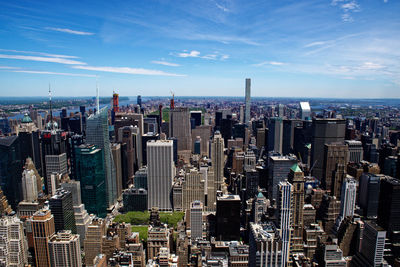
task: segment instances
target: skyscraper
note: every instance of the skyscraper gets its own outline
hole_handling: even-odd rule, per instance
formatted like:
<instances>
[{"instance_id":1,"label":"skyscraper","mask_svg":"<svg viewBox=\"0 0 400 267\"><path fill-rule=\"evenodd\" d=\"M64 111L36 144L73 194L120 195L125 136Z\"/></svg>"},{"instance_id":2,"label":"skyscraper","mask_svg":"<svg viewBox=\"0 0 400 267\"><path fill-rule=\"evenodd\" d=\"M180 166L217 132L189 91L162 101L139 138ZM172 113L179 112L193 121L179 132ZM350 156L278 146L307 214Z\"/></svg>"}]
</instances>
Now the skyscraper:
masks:
<instances>
[{"instance_id":1,"label":"skyscraper","mask_svg":"<svg viewBox=\"0 0 400 267\"><path fill-rule=\"evenodd\" d=\"M19 267L25 267L28 263L28 246L24 232L24 228L23 224L17 216L13 215L14 216L4 216L0 218L0 252L0 265L6 266Z\"/></svg>"},{"instance_id":2,"label":"skyscraper","mask_svg":"<svg viewBox=\"0 0 400 267\"><path fill-rule=\"evenodd\" d=\"M48 246L48 242L55 232L54 219L53 215L51 213L49 209L43 209L36 212L31 219L32 228L33 234L34 247L36 263L36 266L45 267L49 267L51 266Z\"/></svg>"},{"instance_id":3,"label":"skyscraper","mask_svg":"<svg viewBox=\"0 0 400 267\"><path fill-rule=\"evenodd\" d=\"M217 221L216 230L216 234L217 240L227 241L234 240L239 240L240 236L240 213L241 201L239 195L225 195L217 197L216 219Z\"/></svg>"},{"instance_id":4,"label":"skyscraper","mask_svg":"<svg viewBox=\"0 0 400 267\"><path fill-rule=\"evenodd\" d=\"M96 217L88 227L85 238L84 242L85 262L86 266L93 266L93 261L97 255L101 254L102 252L102 239L105 234L106 230L106 228L104 220Z\"/></svg>"},{"instance_id":5,"label":"skyscraper","mask_svg":"<svg viewBox=\"0 0 400 267\"><path fill-rule=\"evenodd\" d=\"M270 156L269 159L268 166L269 176L268 195L269 199L278 199L278 192L277 190L279 182L283 181L287 178L291 168L297 161L296 157L290 156Z\"/></svg>"},{"instance_id":6,"label":"skyscraper","mask_svg":"<svg viewBox=\"0 0 400 267\"><path fill-rule=\"evenodd\" d=\"M121 144L115 143L113 143L111 149L113 157L115 172L116 186L117 194L117 198L121 197L123 185L122 184L122 169L121 150Z\"/></svg>"},{"instance_id":7,"label":"skyscraper","mask_svg":"<svg viewBox=\"0 0 400 267\"><path fill-rule=\"evenodd\" d=\"M339 228L341 223L346 217L351 216L351 218L354 214L355 207L356 201L357 183L355 179L353 178L346 178L342 185L341 202L341 206L340 213L337 219L336 224L336 229L338 229Z\"/></svg>"},{"instance_id":8,"label":"skyscraper","mask_svg":"<svg viewBox=\"0 0 400 267\"><path fill-rule=\"evenodd\" d=\"M185 211L190 210L193 202L196 201L200 201L205 204L205 180L201 179L203 178L201 174L197 169L194 168L189 170L189 171L185 173L185 179L182 183L182 207L183 211Z\"/></svg>"},{"instance_id":9,"label":"skyscraper","mask_svg":"<svg viewBox=\"0 0 400 267\"><path fill-rule=\"evenodd\" d=\"M333 181L333 172L337 166L338 163L346 167L348 158L348 146L341 142L336 143L324 144L324 148L323 171L324 169L322 180L322 188L329 191L334 192L335 182L339 184L335 187L341 188L342 181Z\"/></svg>"},{"instance_id":10,"label":"skyscraper","mask_svg":"<svg viewBox=\"0 0 400 267\"><path fill-rule=\"evenodd\" d=\"M58 189L55 193L49 200L49 205L51 212L54 217L54 223L56 232L63 230L69 230L76 235L77 232L74 213L72 199L72 195L70 191L62 190L64 189Z\"/></svg>"},{"instance_id":11,"label":"skyscraper","mask_svg":"<svg viewBox=\"0 0 400 267\"><path fill-rule=\"evenodd\" d=\"M211 154L212 166L214 173L215 185L217 189L217 190L221 190L221 187L224 182L224 140L221 135L219 131L216 131L213 138L211 146Z\"/></svg>"},{"instance_id":12,"label":"skyscraper","mask_svg":"<svg viewBox=\"0 0 400 267\"><path fill-rule=\"evenodd\" d=\"M379 200L380 184L380 176L368 173L361 174L359 185L359 200L358 202L362 210L365 217L372 219L377 217L378 211Z\"/></svg>"},{"instance_id":13,"label":"skyscraper","mask_svg":"<svg viewBox=\"0 0 400 267\"><path fill-rule=\"evenodd\" d=\"M304 222L303 218L304 200L304 174L299 167L297 163L291 167L288 178L289 182L293 185L293 199L292 208L293 216L292 214L293 221L292 226L293 224L292 246L293 252L303 252L303 230Z\"/></svg>"},{"instance_id":14,"label":"skyscraper","mask_svg":"<svg viewBox=\"0 0 400 267\"><path fill-rule=\"evenodd\" d=\"M250 78L246 78L245 83L245 112L244 123L248 125L251 118L250 117L251 99L251 80Z\"/></svg>"},{"instance_id":15,"label":"skyscraper","mask_svg":"<svg viewBox=\"0 0 400 267\"><path fill-rule=\"evenodd\" d=\"M147 142L147 153L148 175L147 179L148 181L148 208L157 207L161 210L168 211L172 211L172 203L171 194L173 179L175 175L175 168L173 160L173 141L169 140L159 140L155 141L151 141Z\"/></svg>"},{"instance_id":16,"label":"skyscraper","mask_svg":"<svg viewBox=\"0 0 400 267\"><path fill-rule=\"evenodd\" d=\"M192 240L194 240L198 238L202 238L203 221L202 219L203 205L201 201L197 200L191 203L190 212L190 222L191 236Z\"/></svg>"},{"instance_id":17,"label":"skyscraper","mask_svg":"<svg viewBox=\"0 0 400 267\"><path fill-rule=\"evenodd\" d=\"M82 266L80 244L79 235L73 234L68 230L64 230L59 232L51 237L48 243L49 247L50 261L52 267L63 267L67 266L72 267L78 267Z\"/></svg>"},{"instance_id":18,"label":"skyscraper","mask_svg":"<svg viewBox=\"0 0 400 267\"><path fill-rule=\"evenodd\" d=\"M61 176L62 176L68 172L67 161L67 157L66 153L61 153L63 154L53 155L46 155L45 158L46 173L47 181L47 190L49 195L51 195L55 193L53 189L58 188L59 184L57 180L53 181L51 177L53 174L57 174Z\"/></svg>"},{"instance_id":19,"label":"skyscraper","mask_svg":"<svg viewBox=\"0 0 400 267\"><path fill-rule=\"evenodd\" d=\"M267 138L268 151L274 151L278 153L282 153L283 139L283 122L282 118L278 117L272 117L274 118L269 118L268 123L268 140Z\"/></svg>"},{"instance_id":20,"label":"skyscraper","mask_svg":"<svg viewBox=\"0 0 400 267\"><path fill-rule=\"evenodd\" d=\"M22 174L22 187L23 199L28 202L31 202L36 200L38 196L37 182L37 178L35 173L34 170L24 169L23 173Z\"/></svg>"},{"instance_id":21,"label":"skyscraper","mask_svg":"<svg viewBox=\"0 0 400 267\"><path fill-rule=\"evenodd\" d=\"M300 116L301 120L311 120L311 110L309 102L300 102Z\"/></svg>"},{"instance_id":22,"label":"skyscraper","mask_svg":"<svg viewBox=\"0 0 400 267\"><path fill-rule=\"evenodd\" d=\"M345 130L346 124L344 119L325 119L315 118L312 123L311 162L310 161L311 166L314 166L312 170L313 175L318 179L322 179L324 176L323 162L324 154L324 145L329 144L335 142L344 142L345 134Z\"/></svg>"},{"instance_id":23,"label":"skyscraper","mask_svg":"<svg viewBox=\"0 0 400 267\"><path fill-rule=\"evenodd\" d=\"M293 191L293 186L289 182L285 181L281 181L278 185L278 189L279 197L277 201L277 224L279 233L282 240L282 266L289 266L291 259L291 245L290 247L292 232L292 213Z\"/></svg>"},{"instance_id":24,"label":"skyscraper","mask_svg":"<svg viewBox=\"0 0 400 267\"><path fill-rule=\"evenodd\" d=\"M100 217L105 217L107 212L106 187L106 183L105 179L103 154L100 149L93 145L81 145L76 150L76 161L77 175L80 179L82 201L85 205L89 213L93 213Z\"/></svg>"},{"instance_id":25,"label":"skyscraper","mask_svg":"<svg viewBox=\"0 0 400 267\"><path fill-rule=\"evenodd\" d=\"M115 176L115 170L112 156L111 151L111 147L109 139L108 119L108 115L107 108L103 108L95 114L93 114L87 119L86 140L87 144L93 144L102 151L104 164L104 168L106 180L105 179L106 184L107 206L110 207L114 205L117 199L117 188Z\"/></svg>"},{"instance_id":26,"label":"skyscraper","mask_svg":"<svg viewBox=\"0 0 400 267\"><path fill-rule=\"evenodd\" d=\"M191 128L190 125L190 115L188 107L175 107L174 109L170 109L169 127L170 127L169 131L170 137L174 137L178 139L178 151L187 150L192 150Z\"/></svg>"}]
</instances>

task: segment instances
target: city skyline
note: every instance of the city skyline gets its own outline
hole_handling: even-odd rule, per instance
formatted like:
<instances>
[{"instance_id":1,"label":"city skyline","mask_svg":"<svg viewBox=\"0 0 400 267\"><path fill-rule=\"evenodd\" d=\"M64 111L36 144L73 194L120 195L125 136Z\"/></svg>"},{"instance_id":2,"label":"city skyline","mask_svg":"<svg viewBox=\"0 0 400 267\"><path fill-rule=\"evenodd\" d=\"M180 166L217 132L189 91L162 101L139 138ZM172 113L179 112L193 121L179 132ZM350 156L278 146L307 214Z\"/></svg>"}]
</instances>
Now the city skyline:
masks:
<instances>
[{"instance_id":1,"label":"city skyline","mask_svg":"<svg viewBox=\"0 0 400 267\"><path fill-rule=\"evenodd\" d=\"M2 82L1 96L29 96L46 95L46 88L50 82L56 96L90 96L95 94L96 78L100 86L101 95L111 95L113 88L121 95L131 95L166 96L172 90L179 96L243 96L243 78L252 78L252 97L304 97L395 98L400 97L400 61L400 33L399 2L387 0L363 2L352 0L335 0L331 1L286 1L282 3L231 1L166 2L124 3L72 3L68 6L47 2L36 3L21 1L0 4L0 39L0 78Z\"/></svg>"}]
</instances>

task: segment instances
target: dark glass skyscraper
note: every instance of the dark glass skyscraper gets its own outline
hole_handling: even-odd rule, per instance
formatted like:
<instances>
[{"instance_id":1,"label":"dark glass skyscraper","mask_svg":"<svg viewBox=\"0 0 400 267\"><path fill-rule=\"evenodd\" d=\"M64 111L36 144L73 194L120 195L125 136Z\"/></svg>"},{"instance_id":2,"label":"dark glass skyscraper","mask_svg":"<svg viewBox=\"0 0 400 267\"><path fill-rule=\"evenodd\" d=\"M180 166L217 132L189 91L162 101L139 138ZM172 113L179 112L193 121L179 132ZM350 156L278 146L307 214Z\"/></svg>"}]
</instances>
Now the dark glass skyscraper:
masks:
<instances>
[{"instance_id":1,"label":"dark glass skyscraper","mask_svg":"<svg viewBox=\"0 0 400 267\"><path fill-rule=\"evenodd\" d=\"M81 190L82 202L84 203L88 213L93 213L100 217L105 217L107 211L106 188L104 166L103 154L100 149L93 145L82 145L76 149L76 165L77 177L79 178L81 185Z\"/></svg>"},{"instance_id":2,"label":"dark glass skyscraper","mask_svg":"<svg viewBox=\"0 0 400 267\"><path fill-rule=\"evenodd\" d=\"M54 221L55 227L56 232L63 230L71 230L72 233L76 234L77 232L73 206L72 193L63 189L59 189L49 200L49 205L51 212L54 217Z\"/></svg>"},{"instance_id":3,"label":"dark glass skyscraper","mask_svg":"<svg viewBox=\"0 0 400 267\"><path fill-rule=\"evenodd\" d=\"M115 170L112 156L111 151L111 147L109 137L108 119L108 115L107 108L103 108L98 112L90 116L87 120L86 136L86 140L87 144L91 144L95 146L100 149L103 155L105 177L107 200L107 206L110 207L114 205L117 199L117 188L115 176Z\"/></svg>"}]
</instances>

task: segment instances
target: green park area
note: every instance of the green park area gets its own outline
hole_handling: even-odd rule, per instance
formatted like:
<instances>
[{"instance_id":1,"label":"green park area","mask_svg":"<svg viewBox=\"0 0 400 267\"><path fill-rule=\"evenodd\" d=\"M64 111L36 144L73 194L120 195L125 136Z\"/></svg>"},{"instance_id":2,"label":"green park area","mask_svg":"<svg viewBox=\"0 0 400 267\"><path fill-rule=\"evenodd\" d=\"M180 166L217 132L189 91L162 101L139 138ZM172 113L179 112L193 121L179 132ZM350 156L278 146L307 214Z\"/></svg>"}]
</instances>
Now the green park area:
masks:
<instances>
[{"instance_id":1,"label":"green park area","mask_svg":"<svg viewBox=\"0 0 400 267\"><path fill-rule=\"evenodd\" d=\"M147 230L149 222L150 214L148 211L141 212L139 211L132 211L124 214L120 214L115 217L114 221L121 223L123 222L132 224L132 232L139 232L139 237L145 241L147 241ZM168 224L169 227L173 227L176 229L178 222L182 220L184 216L184 212L160 212L160 221L165 224Z\"/></svg>"}]
</instances>

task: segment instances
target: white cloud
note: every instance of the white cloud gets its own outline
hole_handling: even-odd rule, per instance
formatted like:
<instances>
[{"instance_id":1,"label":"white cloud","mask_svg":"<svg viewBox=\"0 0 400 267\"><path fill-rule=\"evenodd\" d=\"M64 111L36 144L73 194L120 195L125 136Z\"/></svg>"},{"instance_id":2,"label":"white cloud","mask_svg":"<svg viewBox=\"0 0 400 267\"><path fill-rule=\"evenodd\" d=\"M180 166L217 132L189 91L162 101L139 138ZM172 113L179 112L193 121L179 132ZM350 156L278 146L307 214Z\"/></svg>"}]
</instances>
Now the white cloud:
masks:
<instances>
[{"instance_id":1,"label":"white cloud","mask_svg":"<svg viewBox=\"0 0 400 267\"><path fill-rule=\"evenodd\" d=\"M351 14L354 12L359 12L360 10L360 6L357 2L356 0L332 0L331 3L332 6L338 6L343 12L342 16L341 14L342 21L347 22L353 22L354 20Z\"/></svg>"},{"instance_id":2,"label":"white cloud","mask_svg":"<svg viewBox=\"0 0 400 267\"><path fill-rule=\"evenodd\" d=\"M231 11L227 8L221 5L216 2L215 3L216 7L221 10L225 12L229 12Z\"/></svg>"},{"instance_id":3,"label":"white cloud","mask_svg":"<svg viewBox=\"0 0 400 267\"><path fill-rule=\"evenodd\" d=\"M185 76L187 75L180 74L170 73L158 70L145 69L141 68L120 67L98 66L84 66L81 65L77 66L72 66L72 68L77 69L106 72L117 73L129 74L140 75L149 75L168 76Z\"/></svg>"},{"instance_id":4,"label":"white cloud","mask_svg":"<svg viewBox=\"0 0 400 267\"><path fill-rule=\"evenodd\" d=\"M20 69L20 67L16 67L6 66L0 66L0 69L8 69L6 70Z\"/></svg>"},{"instance_id":5,"label":"white cloud","mask_svg":"<svg viewBox=\"0 0 400 267\"><path fill-rule=\"evenodd\" d=\"M46 27L46 29L54 31L62 32L70 34L79 35L94 35L94 33L90 32L79 31L73 30L66 28L60 28Z\"/></svg>"},{"instance_id":6,"label":"white cloud","mask_svg":"<svg viewBox=\"0 0 400 267\"><path fill-rule=\"evenodd\" d=\"M257 64L253 64L253 66L259 67L267 65L280 66L285 65L285 63L276 61L265 61Z\"/></svg>"},{"instance_id":7,"label":"white cloud","mask_svg":"<svg viewBox=\"0 0 400 267\"><path fill-rule=\"evenodd\" d=\"M384 3L388 3L388 0L383 0Z\"/></svg>"},{"instance_id":8,"label":"white cloud","mask_svg":"<svg viewBox=\"0 0 400 267\"><path fill-rule=\"evenodd\" d=\"M322 41L318 41L314 42L307 44L304 46L305 48L309 47L320 46L325 44L328 42Z\"/></svg>"},{"instance_id":9,"label":"white cloud","mask_svg":"<svg viewBox=\"0 0 400 267\"><path fill-rule=\"evenodd\" d=\"M359 67L360 69L365 70L377 70L385 68L386 67L382 65L377 63L369 62L365 62L360 66Z\"/></svg>"},{"instance_id":10,"label":"white cloud","mask_svg":"<svg viewBox=\"0 0 400 267\"><path fill-rule=\"evenodd\" d=\"M46 57L32 56L18 55L14 55L0 54L0 58L8 59L12 59L23 60L32 61L47 62L64 64L71 65L85 65L86 63L79 61L64 58L52 57Z\"/></svg>"},{"instance_id":11,"label":"white cloud","mask_svg":"<svg viewBox=\"0 0 400 267\"><path fill-rule=\"evenodd\" d=\"M177 54L178 57L184 57L182 58L191 57L198 57L200 56L200 52L199 51L193 50L189 52L188 52L185 50L184 52L180 53Z\"/></svg>"},{"instance_id":12,"label":"white cloud","mask_svg":"<svg viewBox=\"0 0 400 267\"><path fill-rule=\"evenodd\" d=\"M225 60L229 58L231 56L227 55L222 55L220 59L223 60Z\"/></svg>"},{"instance_id":13,"label":"white cloud","mask_svg":"<svg viewBox=\"0 0 400 267\"><path fill-rule=\"evenodd\" d=\"M56 75L69 76L86 77L97 77L96 75L84 74L66 73L53 72L47 71L41 71L23 70L11 70L11 72L21 73L38 74Z\"/></svg>"},{"instance_id":14,"label":"white cloud","mask_svg":"<svg viewBox=\"0 0 400 267\"><path fill-rule=\"evenodd\" d=\"M180 66L180 64L168 62L166 61L151 61L151 63L156 64L168 66L176 67Z\"/></svg>"},{"instance_id":15,"label":"white cloud","mask_svg":"<svg viewBox=\"0 0 400 267\"><path fill-rule=\"evenodd\" d=\"M6 52L21 53L28 54L39 55L51 57L64 58L79 58L75 56L64 55L56 54L51 54L42 52L26 51L15 50L5 49L0 49L0 51Z\"/></svg>"}]
</instances>

